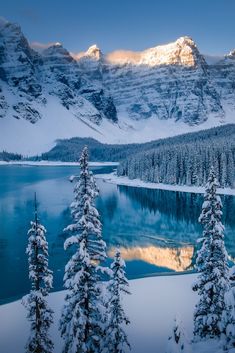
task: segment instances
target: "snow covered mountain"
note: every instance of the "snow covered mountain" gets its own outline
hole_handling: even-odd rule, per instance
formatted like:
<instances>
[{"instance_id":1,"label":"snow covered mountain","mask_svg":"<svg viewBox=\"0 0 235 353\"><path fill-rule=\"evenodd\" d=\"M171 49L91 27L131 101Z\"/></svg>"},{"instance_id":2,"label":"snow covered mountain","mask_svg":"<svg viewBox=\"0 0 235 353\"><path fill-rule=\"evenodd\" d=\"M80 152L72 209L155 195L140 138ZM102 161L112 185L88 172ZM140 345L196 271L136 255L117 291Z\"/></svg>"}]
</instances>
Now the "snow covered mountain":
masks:
<instances>
[{"instance_id":1,"label":"snow covered mountain","mask_svg":"<svg viewBox=\"0 0 235 353\"><path fill-rule=\"evenodd\" d=\"M176 42L167 45L149 49L139 55L140 57L136 64L132 67L128 64L120 66L109 66L109 77L108 81L113 93L114 100L122 111L127 111L130 116L135 119L149 118L155 116L159 119L172 119L175 121L182 121L192 125L201 123L207 120L210 113L214 113L215 118L223 119L224 114L219 95L212 83L207 65L203 57L199 52L194 42L189 37L181 37ZM124 83L123 76L128 80Z\"/></svg>"},{"instance_id":2,"label":"snow covered mountain","mask_svg":"<svg viewBox=\"0 0 235 353\"><path fill-rule=\"evenodd\" d=\"M103 142L141 142L218 125L225 122L235 121L235 51L232 51L222 59L208 64L192 39L188 37L181 37L176 42L151 48L142 52L118 51L104 55L95 44L84 53L73 55L58 42L39 53L31 48L18 25L1 20L0 25L0 148L27 154L32 154L48 150L57 138L66 138L74 136L86 136L93 137Z\"/></svg>"}]
</instances>

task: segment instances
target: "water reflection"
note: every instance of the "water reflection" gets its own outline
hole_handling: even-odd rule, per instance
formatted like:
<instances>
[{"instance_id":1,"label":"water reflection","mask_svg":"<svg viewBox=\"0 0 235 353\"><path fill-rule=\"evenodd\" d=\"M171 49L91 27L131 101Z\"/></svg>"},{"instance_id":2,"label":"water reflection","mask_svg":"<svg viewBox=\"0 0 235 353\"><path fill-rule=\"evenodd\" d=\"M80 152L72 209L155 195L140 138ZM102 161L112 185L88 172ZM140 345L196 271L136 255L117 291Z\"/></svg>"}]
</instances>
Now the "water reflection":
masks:
<instances>
[{"instance_id":1,"label":"water reflection","mask_svg":"<svg viewBox=\"0 0 235 353\"><path fill-rule=\"evenodd\" d=\"M182 271L189 270L192 266L192 262L194 251L193 246L181 247L176 248L149 246L144 247L136 247L128 248L120 247L120 249L122 256L126 261L130 261L139 259L153 265L160 267L166 268L177 272ZM109 257L113 257L115 253L115 248L111 248L108 252Z\"/></svg>"},{"instance_id":2,"label":"water reflection","mask_svg":"<svg viewBox=\"0 0 235 353\"><path fill-rule=\"evenodd\" d=\"M158 232L165 227L165 232L164 237L181 241L186 241L196 245L196 241L202 230L201 226L198 222L198 218L200 213L203 200L203 195L190 193L177 192L139 188L133 188L125 186L118 186L119 193L126 196L139 207L143 210L146 210L158 217L159 213L161 216L159 221L164 223L159 226ZM221 195L223 206L223 222L225 226L225 240L226 246L231 257L235 258L235 244L234 240L235 232L235 219L234 215L235 209L235 197L228 195Z\"/></svg>"},{"instance_id":3,"label":"water reflection","mask_svg":"<svg viewBox=\"0 0 235 353\"><path fill-rule=\"evenodd\" d=\"M201 195L158 190L151 190L122 186L117 186L98 180L100 195L96 202L103 225L103 237L107 244L108 256L112 257L115 246L119 246L127 263L127 274L129 278L141 277L155 272L172 271L183 271L191 268L194 262L194 258L196 242L201 233L201 227L197 221L203 199ZM25 254L29 224L33 216L33 193L37 191L41 222L47 227L47 238L49 243L50 261L50 267L54 272L54 290L62 289L64 267L70 255L62 249L66 235L62 231L71 221L69 206L73 197L73 186L68 180L69 176L78 173L78 167L36 167L0 166L0 277L5 286L0 286L0 301L11 297L20 296L27 292L29 288L27 258ZM222 198L224 206L224 220L226 227L226 244L230 257L235 259L235 247L234 236L235 222L234 218L235 204L235 197L226 196ZM112 170L112 168L95 168L95 173L104 173ZM111 259L107 259L109 264Z\"/></svg>"},{"instance_id":4,"label":"water reflection","mask_svg":"<svg viewBox=\"0 0 235 353\"><path fill-rule=\"evenodd\" d=\"M147 209L151 212L155 213L158 211L171 217L175 219L184 221L189 222L197 222L200 213L203 200L203 195L199 194L179 192L177 191L174 192L170 191L150 189L141 188L137 188L120 185L118 187L119 193L127 195L131 199L139 203L143 209ZM235 196L223 195L221 197L223 204L223 219L226 225L227 224L235 227L234 206L235 208Z\"/></svg>"}]
</instances>

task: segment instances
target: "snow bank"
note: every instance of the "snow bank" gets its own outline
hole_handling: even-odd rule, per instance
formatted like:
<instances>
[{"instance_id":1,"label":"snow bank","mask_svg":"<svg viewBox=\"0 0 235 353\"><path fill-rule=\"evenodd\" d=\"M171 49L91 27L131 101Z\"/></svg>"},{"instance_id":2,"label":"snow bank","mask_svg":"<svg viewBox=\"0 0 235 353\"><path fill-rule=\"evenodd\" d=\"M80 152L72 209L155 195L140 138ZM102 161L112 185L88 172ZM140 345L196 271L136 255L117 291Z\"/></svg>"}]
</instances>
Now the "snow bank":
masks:
<instances>
[{"instance_id":1,"label":"snow bank","mask_svg":"<svg viewBox=\"0 0 235 353\"><path fill-rule=\"evenodd\" d=\"M95 175L96 178L99 178L104 180L110 183L120 185L124 185L134 187L139 187L153 189L158 189L172 191L188 192L193 193L203 193L204 195L205 189L206 188L197 186L177 185L172 185L168 184L158 183L145 182L139 179L129 179L128 177L122 176L123 177L118 176L114 173L109 173L111 174L103 174ZM217 191L218 194L229 195L234 195L235 197L235 189L229 188L218 188Z\"/></svg>"},{"instance_id":2,"label":"snow bank","mask_svg":"<svg viewBox=\"0 0 235 353\"><path fill-rule=\"evenodd\" d=\"M189 336L192 338L193 311L197 298L197 294L191 290L191 285L195 278L196 274L189 274L187 275L178 275L147 278L130 281L130 288L132 295L124 297L124 304L127 313L131 321L127 331L132 348L132 353L164 353L168 337L171 331L175 314L181 318ZM24 348L28 335L29 326L26 319L26 312L19 300L12 303L0 306L0 352L9 353L24 353ZM57 328L65 292L62 291L51 294L49 298L49 303L55 312L55 322L51 331L55 345L54 352L59 353L62 349L62 342ZM204 344L194 345L193 353L221 353L216 342L212 342L209 346Z\"/></svg>"}]
</instances>

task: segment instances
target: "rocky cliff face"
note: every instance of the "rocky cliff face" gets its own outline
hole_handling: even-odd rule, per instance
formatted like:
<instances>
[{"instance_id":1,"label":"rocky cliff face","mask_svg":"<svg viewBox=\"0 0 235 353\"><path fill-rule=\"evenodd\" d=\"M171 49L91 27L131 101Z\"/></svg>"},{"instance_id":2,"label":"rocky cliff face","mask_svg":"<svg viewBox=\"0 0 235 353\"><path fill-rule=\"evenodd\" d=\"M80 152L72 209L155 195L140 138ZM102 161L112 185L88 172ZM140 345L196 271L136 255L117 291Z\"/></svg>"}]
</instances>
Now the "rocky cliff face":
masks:
<instances>
[{"instance_id":1,"label":"rocky cliff face","mask_svg":"<svg viewBox=\"0 0 235 353\"><path fill-rule=\"evenodd\" d=\"M19 25L8 23L0 23L0 78L1 98L0 97L1 114L2 118L6 113L11 104L15 118L24 118L34 123L40 118L40 114L34 107L33 101L41 101L42 88L37 77L37 70L36 68L40 60L38 54L31 49L26 39L23 35ZM8 101L8 94L14 94L14 100L12 103Z\"/></svg>"},{"instance_id":2,"label":"rocky cliff face","mask_svg":"<svg viewBox=\"0 0 235 353\"><path fill-rule=\"evenodd\" d=\"M57 43L46 49L40 54L31 49L27 40L22 33L18 25L5 22L1 22L0 27L0 105L1 111L0 116L3 117L7 114L8 108L14 111L12 114L17 118L23 118L33 123L41 118L40 107L47 105L47 96L51 95L59 99L60 103L67 109L71 109L76 116L99 124L102 119L105 118L117 121L116 110L111 97L103 88L101 83L97 84L95 78L93 81L88 79L88 75L82 71L80 67L67 50L59 43ZM87 55L95 60L100 59L91 51ZM35 109L35 102L37 106Z\"/></svg>"},{"instance_id":3,"label":"rocky cliff face","mask_svg":"<svg viewBox=\"0 0 235 353\"><path fill-rule=\"evenodd\" d=\"M189 37L182 37L174 43L150 49L145 51L133 62L128 61L128 55L125 64L123 58L121 64L109 57L110 63L106 64L105 69L104 81L109 87L117 107L120 113L125 112L134 119L145 119L151 117L155 117L159 119L173 119L176 121L180 120L192 125L203 123L211 112L216 117L223 118L224 114L219 94L212 82L209 68L203 57L199 52L194 42Z\"/></svg>"},{"instance_id":4,"label":"rocky cliff face","mask_svg":"<svg viewBox=\"0 0 235 353\"><path fill-rule=\"evenodd\" d=\"M176 42L151 48L141 52L119 51L106 55L95 45L75 58L59 43L54 44L39 54L31 48L18 25L1 21L0 26L0 118L10 115L18 119L25 119L32 123L36 123L43 118L42 107L46 108L49 97L53 97L73 115L84 122L91 122L98 126L106 120L116 124L126 119L133 122L132 129L137 121L145 121L149 119L178 121L195 126L207 121L208 117L214 119L215 125L226 120L227 108L234 113L235 109L235 51L231 51L224 59L212 65L208 65L192 39L188 37L181 37Z\"/></svg>"},{"instance_id":5,"label":"rocky cliff face","mask_svg":"<svg viewBox=\"0 0 235 353\"><path fill-rule=\"evenodd\" d=\"M233 50L221 60L217 63L209 67L209 70L213 84L220 98L221 103L223 107L227 107L231 112L235 113L235 50ZM234 120L235 122L235 117Z\"/></svg>"}]
</instances>

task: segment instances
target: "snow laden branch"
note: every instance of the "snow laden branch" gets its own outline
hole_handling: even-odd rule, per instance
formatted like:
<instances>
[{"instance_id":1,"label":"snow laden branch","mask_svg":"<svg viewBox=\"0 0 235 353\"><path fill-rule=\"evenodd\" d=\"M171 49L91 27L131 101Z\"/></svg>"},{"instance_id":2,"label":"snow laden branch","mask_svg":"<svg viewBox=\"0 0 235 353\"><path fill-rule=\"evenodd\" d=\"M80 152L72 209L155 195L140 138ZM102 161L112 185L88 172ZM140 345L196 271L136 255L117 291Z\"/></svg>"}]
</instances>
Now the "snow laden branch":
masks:
<instances>
[{"instance_id":1,"label":"snow laden branch","mask_svg":"<svg viewBox=\"0 0 235 353\"><path fill-rule=\"evenodd\" d=\"M22 298L22 302L28 312L27 317L31 324L30 331L30 335L26 347L26 352L39 353L51 353L53 350L53 343L48 333L49 328L53 322L53 312L48 305L47 300L48 294L52 286L52 282L53 278L52 273L48 268L48 244L46 240L46 230L43 225L40 224L37 216L36 199L35 197L35 221L31 223L31 227L28 233L28 245L26 252L28 256L29 270L29 278L31 282L31 290L29 294Z\"/></svg>"},{"instance_id":2,"label":"snow laden branch","mask_svg":"<svg viewBox=\"0 0 235 353\"><path fill-rule=\"evenodd\" d=\"M229 290L225 293L225 298L226 310L224 310L223 315L223 326L225 330L225 339L224 348L229 351L233 351L235 346L235 266L233 266L230 270L230 282L231 286Z\"/></svg>"}]
</instances>

